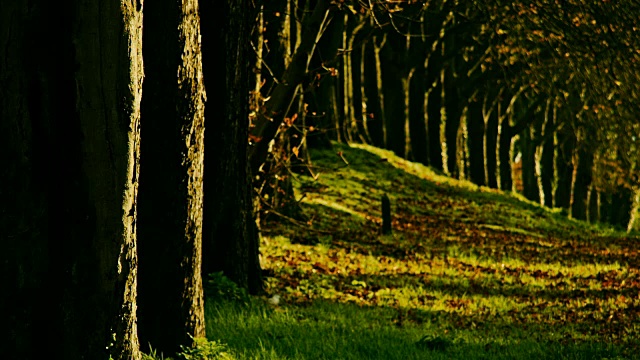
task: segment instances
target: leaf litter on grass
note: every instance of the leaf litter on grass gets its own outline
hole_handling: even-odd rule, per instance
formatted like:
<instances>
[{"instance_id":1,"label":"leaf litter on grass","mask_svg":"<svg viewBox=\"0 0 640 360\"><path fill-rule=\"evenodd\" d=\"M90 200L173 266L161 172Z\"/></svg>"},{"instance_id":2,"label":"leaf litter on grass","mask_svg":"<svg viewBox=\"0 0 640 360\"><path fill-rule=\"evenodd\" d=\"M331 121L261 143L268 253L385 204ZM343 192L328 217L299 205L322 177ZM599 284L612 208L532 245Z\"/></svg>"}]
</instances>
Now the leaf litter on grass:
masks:
<instances>
[{"instance_id":1,"label":"leaf litter on grass","mask_svg":"<svg viewBox=\"0 0 640 360\"><path fill-rule=\"evenodd\" d=\"M640 312L639 239L563 217L558 211L541 207L518 196L448 178L420 165L395 157L391 152L363 145L351 146L335 144L336 149L311 153L320 175L317 179L303 176L296 178L297 194L308 220L307 227L273 222L264 225L266 235L261 249L264 267L268 273L268 292L281 294L286 303L301 304L320 300L396 309L398 314L390 321L390 326L418 326L427 322L451 329L489 332L508 339L517 330L542 341L612 343L637 349L640 330L637 322ZM392 235L381 235L380 197L386 193L392 201ZM425 337L422 345L439 348L438 339ZM345 167L335 155L339 150L350 165Z\"/></svg>"}]
</instances>

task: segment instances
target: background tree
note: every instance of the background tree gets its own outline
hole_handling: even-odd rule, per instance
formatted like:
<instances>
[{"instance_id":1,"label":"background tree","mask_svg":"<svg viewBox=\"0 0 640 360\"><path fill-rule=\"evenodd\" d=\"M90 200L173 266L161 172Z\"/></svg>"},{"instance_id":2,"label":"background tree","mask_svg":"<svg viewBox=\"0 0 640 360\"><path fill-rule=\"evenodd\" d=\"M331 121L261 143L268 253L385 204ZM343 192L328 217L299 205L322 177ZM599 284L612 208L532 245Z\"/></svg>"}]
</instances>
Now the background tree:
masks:
<instances>
[{"instance_id":1,"label":"background tree","mask_svg":"<svg viewBox=\"0 0 640 360\"><path fill-rule=\"evenodd\" d=\"M0 225L2 288L0 310L9 334L0 348L0 357L7 359L36 359L54 355L67 359L140 359L136 327L136 202L138 179L140 101L142 82L142 15L140 2L107 1L90 3L75 1L54 4L48 1L10 1L0 3L0 40L3 44L3 60L0 66L0 142L2 161L0 196L2 211Z\"/></svg>"},{"instance_id":2,"label":"background tree","mask_svg":"<svg viewBox=\"0 0 640 360\"><path fill-rule=\"evenodd\" d=\"M144 93L141 106L142 120L142 144L139 207L139 334L145 349L150 345L164 354L176 354L182 346L192 346L192 338L205 337L204 305L201 270L202 259L203 167L204 147L204 104L205 98L200 43L200 20L197 0L179 2L148 2L145 7L144 30L144 54L147 75L144 84Z\"/></svg>"},{"instance_id":3,"label":"background tree","mask_svg":"<svg viewBox=\"0 0 640 360\"><path fill-rule=\"evenodd\" d=\"M209 96L205 111L206 126L205 135L205 150L204 245L203 274L221 271L240 286L254 293L260 292L263 286L259 261L259 239L253 209L253 190L248 162L249 106L249 76L251 61L249 43L250 17L253 13L251 5L247 0L228 0L221 5L210 1L201 1L203 66L205 86L210 89L216 89L215 96ZM220 49L225 49L221 56Z\"/></svg>"}]
</instances>

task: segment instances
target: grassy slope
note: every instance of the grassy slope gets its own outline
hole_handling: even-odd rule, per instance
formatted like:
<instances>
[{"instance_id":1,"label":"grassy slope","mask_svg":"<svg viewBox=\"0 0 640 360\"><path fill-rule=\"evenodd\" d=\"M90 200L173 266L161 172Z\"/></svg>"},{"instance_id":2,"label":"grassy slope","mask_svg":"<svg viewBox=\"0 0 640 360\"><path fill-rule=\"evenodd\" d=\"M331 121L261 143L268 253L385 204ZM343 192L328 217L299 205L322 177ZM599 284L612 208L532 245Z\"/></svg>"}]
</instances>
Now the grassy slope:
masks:
<instances>
[{"instance_id":1,"label":"grassy slope","mask_svg":"<svg viewBox=\"0 0 640 360\"><path fill-rule=\"evenodd\" d=\"M638 239L569 219L519 197L440 176L428 168L394 157L390 152L366 146L337 145L334 149L312 153L317 180L305 175L296 178L297 191L309 221L303 225L286 221L268 224L262 249L263 265L268 272L268 292L283 297L279 305L274 307L253 299L243 306L235 304L208 304L208 336L228 343L239 358L343 359L514 358L531 359L633 357L639 347L640 278L638 274ZM385 192L392 201L394 235L380 235L380 197ZM336 154L340 150L348 165Z\"/></svg>"}]
</instances>

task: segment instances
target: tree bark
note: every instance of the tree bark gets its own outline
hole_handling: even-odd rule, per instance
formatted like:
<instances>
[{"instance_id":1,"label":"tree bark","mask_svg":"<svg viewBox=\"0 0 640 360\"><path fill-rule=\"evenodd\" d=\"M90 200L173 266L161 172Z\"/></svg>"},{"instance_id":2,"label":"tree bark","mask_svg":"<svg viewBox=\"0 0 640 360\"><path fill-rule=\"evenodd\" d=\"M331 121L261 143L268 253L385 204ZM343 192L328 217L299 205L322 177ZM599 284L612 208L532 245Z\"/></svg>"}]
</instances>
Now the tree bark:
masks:
<instances>
[{"instance_id":1,"label":"tree bark","mask_svg":"<svg viewBox=\"0 0 640 360\"><path fill-rule=\"evenodd\" d=\"M205 109L206 128L205 133L205 156L204 239L203 274L221 271L241 287L248 289L251 294L259 293L263 288L259 259L259 238L253 210L251 178L248 163L248 140L249 129L247 109L251 52L248 43L251 9L251 2L246 0L229 0L220 5L208 0L201 1L203 64L205 86L210 89L219 89L218 96L209 99Z\"/></svg>"},{"instance_id":2,"label":"tree bark","mask_svg":"<svg viewBox=\"0 0 640 360\"><path fill-rule=\"evenodd\" d=\"M109 1L87 4L76 1L57 3L46 1L12 1L0 3L0 41L4 52L0 72L0 154L3 163L0 176L0 202L3 206L0 218L2 290L0 297L0 314L10 334L0 349L0 359L38 359L52 356L68 359L140 359L136 327L136 205L138 178L140 100L142 83L141 24L142 20L141 5Z\"/></svg>"},{"instance_id":3,"label":"tree bark","mask_svg":"<svg viewBox=\"0 0 640 360\"><path fill-rule=\"evenodd\" d=\"M205 337L202 279L201 272L202 250L203 168L204 146L204 90L200 44L200 21L198 15L198 4L196 0L186 0L180 3L168 1L150 2L145 5L144 34L144 54L147 73L144 85L144 95L142 101L142 136L141 179L139 215L139 305L139 335L144 348L150 346L165 354L175 354L184 346L193 346L193 338Z\"/></svg>"}]
</instances>

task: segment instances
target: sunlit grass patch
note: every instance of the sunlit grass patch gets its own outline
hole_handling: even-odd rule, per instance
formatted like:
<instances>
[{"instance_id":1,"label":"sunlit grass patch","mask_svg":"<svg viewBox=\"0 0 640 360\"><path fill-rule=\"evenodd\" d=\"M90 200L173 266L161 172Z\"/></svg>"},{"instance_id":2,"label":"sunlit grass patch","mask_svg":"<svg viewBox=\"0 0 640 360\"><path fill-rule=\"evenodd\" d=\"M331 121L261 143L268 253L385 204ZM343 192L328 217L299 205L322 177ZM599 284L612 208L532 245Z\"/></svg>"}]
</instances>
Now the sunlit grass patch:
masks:
<instances>
[{"instance_id":1,"label":"sunlit grass patch","mask_svg":"<svg viewBox=\"0 0 640 360\"><path fill-rule=\"evenodd\" d=\"M312 153L318 178L299 176L295 178L296 196L300 201L307 220L304 226L281 223L266 223L261 251L262 263L267 275L267 294L280 296L283 302L274 309L266 308L265 322L283 321L270 325L290 334L271 337L258 336L262 341L254 354L272 354L276 358L443 358L479 358L531 359L631 357L639 347L640 327L636 325L640 312L639 240L603 227L568 219L553 209L545 209L520 197L448 178L427 167L397 158L389 151L363 146L336 145L335 149ZM381 235L381 194L387 194L392 202L392 235ZM314 350L314 342L333 341L319 357L308 355ZM348 166L335 154L338 150L349 162ZM251 310L237 310L245 316L254 316ZM286 350L284 344L296 350Z\"/></svg>"}]
</instances>

